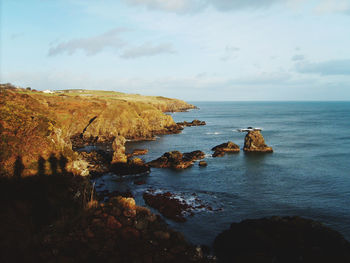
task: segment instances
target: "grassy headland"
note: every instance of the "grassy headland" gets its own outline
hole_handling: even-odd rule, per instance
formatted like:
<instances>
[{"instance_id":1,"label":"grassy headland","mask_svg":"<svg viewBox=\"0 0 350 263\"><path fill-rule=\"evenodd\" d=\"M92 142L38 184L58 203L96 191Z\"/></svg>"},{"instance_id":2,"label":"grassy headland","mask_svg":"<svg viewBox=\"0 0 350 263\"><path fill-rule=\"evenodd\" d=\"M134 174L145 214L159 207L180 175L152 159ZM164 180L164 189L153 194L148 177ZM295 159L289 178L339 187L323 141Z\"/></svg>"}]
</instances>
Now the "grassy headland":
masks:
<instances>
[{"instance_id":1,"label":"grassy headland","mask_svg":"<svg viewBox=\"0 0 350 263\"><path fill-rule=\"evenodd\" d=\"M72 148L72 138L78 138L84 140L88 138L102 143L109 142L113 147L114 153L113 162L126 162L124 143L126 139L151 139L156 134L169 133L176 125L171 116L163 113L168 112L181 111L195 107L180 100L161 97L144 96L110 91L73 90L59 91L52 93L46 93L22 89L16 89L8 85L0 85L0 133L1 137L0 154L0 174L9 176L20 172L24 176L38 174L38 160L48 160L52 158L66 158L66 169L76 174L85 173L87 165ZM47 173L49 168L48 163L44 161L44 169Z\"/></svg>"}]
</instances>

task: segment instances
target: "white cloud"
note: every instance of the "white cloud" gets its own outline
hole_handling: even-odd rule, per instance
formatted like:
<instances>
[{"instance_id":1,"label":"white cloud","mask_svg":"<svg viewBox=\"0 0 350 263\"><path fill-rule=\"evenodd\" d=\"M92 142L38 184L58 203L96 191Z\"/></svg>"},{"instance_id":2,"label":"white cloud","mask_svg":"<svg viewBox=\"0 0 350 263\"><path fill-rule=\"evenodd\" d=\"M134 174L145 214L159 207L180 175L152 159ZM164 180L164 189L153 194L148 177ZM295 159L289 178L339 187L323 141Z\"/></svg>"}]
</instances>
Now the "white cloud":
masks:
<instances>
[{"instance_id":1,"label":"white cloud","mask_svg":"<svg viewBox=\"0 0 350 263\"><path fill-rule=\"evenodd\" d=\"M175 52L171 44L167 43L156 45L154 45L150 43L144 43L144 44L124 50L124 51L121 56L123 58L128 59L132 59L140 57L151 56L168 53L169 54L175 53Z\"/></svg>"},{"instance_id":2,"label":"white cloud","mask_svg":"<svg viewBox=\"0 0 350 263\"><path fill-rule=\"evenodd\" d=\"M127 44L119 37L119 34L126 29L116 28L99 35L91 37L73 39L65 42L62 42L50 48L48 54L49 56L53 56L64 53L71 55L80 50L84 51L88 56L94 55L102 51L106 48L110 48L118 50Z\"/></svg>"}]
</instances>

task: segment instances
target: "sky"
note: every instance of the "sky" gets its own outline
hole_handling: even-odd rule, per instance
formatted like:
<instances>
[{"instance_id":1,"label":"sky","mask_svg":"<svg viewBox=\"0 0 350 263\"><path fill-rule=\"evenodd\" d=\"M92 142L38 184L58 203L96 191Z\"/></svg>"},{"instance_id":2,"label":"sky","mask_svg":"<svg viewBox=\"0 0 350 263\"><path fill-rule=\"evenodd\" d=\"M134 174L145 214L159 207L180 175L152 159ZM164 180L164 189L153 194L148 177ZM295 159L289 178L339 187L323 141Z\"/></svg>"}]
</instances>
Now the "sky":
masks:
<instances>
[{"instance_id":1,"label":"sky","mask_svg":"<svg viewBox=\"0 0 350 263\"><path fill-rule=\"evenodd\" d=\"M113 90L123 92L179 98L188 101L323 100L350 100L350 0L118 0L0 0L0 81L39 90L76 89Z\"/></svg>"}]
</instances>

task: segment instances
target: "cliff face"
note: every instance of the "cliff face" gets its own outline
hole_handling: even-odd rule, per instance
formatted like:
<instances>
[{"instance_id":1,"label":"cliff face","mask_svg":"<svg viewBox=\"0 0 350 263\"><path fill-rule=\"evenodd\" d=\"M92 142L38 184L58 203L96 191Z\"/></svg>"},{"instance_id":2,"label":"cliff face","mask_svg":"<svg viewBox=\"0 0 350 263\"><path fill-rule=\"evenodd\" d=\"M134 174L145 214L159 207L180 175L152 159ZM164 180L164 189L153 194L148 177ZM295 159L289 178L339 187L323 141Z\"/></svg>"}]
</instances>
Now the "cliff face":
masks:
<instances>
[{"instance_id":1,"label":"cliff face","mask_svg":"<svg viewBox=\"0 0 350 263\"><path fill-rule=\"evenodd\" d=\"M48 160L50 156L58 159L62 156L67 159L67 168L72 171L78 173L86 169L87 164L80 159L79 155L72 150L71 138L75 136L83 139L92 137L99 141L112 143L115 152L113 158L115 162L126 160L124 144L126 139L150 139L156 134L168 133L177 125L170 116L163 113L167 111L181 111L187 109L194 108L194 106L179 100L155 97L122 94L124 93L96 91L66 92L50 94L20 90L10 90L0 89L0 133L1 137L0 164L0 174L13 175L16 169L24 175L36 174L38 170L38 161L40 157ZM44 161L44 168L49 172L49 163Z\"/></svg>"}]
</instances>

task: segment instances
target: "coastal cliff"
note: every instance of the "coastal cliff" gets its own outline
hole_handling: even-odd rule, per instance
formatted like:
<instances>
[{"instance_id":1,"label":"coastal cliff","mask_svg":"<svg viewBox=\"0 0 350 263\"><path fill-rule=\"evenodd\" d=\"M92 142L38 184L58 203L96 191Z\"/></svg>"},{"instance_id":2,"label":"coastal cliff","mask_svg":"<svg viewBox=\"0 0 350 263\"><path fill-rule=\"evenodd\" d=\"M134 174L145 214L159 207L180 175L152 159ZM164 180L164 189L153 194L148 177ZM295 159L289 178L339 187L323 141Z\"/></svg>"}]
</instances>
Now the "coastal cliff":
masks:
<instances>
[{"instance_id":1,"label":"coastal cliff","mask_svg":"<svg viewBox=\"0 0 350 263\"><path fill-rule=\"evenodd\" d=\"M87 164L79 154L73 151L74 145L77 141L87 144L91 142L109 144L114 149L113 162L126 162L124 143L128 140L151 139L157 134L164 134L177 132L180 128L166 112L182 111L196 107L180 100L160 97L145 96L108 91L69 90L52 93L45 93L20 89L7 89L3 84L0 88L0 133L1 137L0 164L0 175L15 175L19 173L24 176L38 174L38 161L41 160L44 171L48 172L50 159L65 162L65 169L76 174L88 174Z\"/></svg>"}]
</instances>

